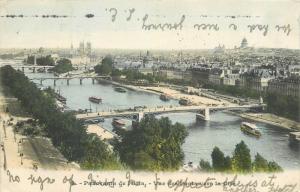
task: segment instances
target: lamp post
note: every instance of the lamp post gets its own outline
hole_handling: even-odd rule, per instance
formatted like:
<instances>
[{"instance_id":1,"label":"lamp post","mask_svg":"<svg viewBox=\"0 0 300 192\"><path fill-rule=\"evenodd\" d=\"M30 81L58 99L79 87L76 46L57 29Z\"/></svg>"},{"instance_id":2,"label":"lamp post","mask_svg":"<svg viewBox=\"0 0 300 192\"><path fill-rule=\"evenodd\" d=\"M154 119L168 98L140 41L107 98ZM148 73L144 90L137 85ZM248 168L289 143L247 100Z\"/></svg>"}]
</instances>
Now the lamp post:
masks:
<instances>
[{"instance_id":1,"label":"lamp post","mask_svg":"<svg viewBox=\"0 0 300 192\"><path fill-rule=\"evenodd\" d=\"M5 171L7 169L7 165L6 156L4 144L1 144L1 146L4 156L4 162L3 167Z\"/></svg>"},{"instance_id":2,"label":"lamp post","mask_svg":"<svg viewBox=\"0 0 300 192\"><path fill-rule=\"evenodd\" d=\"M20 153L21 161L21 165L23 165L23 153Z\"/></svg>"},{"instance_id":3,"label":"lamp post","mask_svg":"<svg viewBox=\"0 0 300 192\"><path fill-rule=\"evenodd\" d=\"M19 140L18 145L18 153L20 153L20 145L22 142L23 141Z\"/></svg>"},{"instance_id":4,"label":"lamp post","mask_svg":"<svg viewBox=\"0 0 300 192\"><path fill-rule=\"evenodd\" d=\"M3 127L4 133L4 137L7 138L6 131L6 126L4 122Z\"/></svg>"},{"instance_id":5,"label":"lamp post","mask_svg":"<svg viewBox=\"0 0 300 192\"><path fill-rule=\"evenodd\" d=\"M16 143L16 133L14 129L14 140Z\"/></svg>"}]
</instances>

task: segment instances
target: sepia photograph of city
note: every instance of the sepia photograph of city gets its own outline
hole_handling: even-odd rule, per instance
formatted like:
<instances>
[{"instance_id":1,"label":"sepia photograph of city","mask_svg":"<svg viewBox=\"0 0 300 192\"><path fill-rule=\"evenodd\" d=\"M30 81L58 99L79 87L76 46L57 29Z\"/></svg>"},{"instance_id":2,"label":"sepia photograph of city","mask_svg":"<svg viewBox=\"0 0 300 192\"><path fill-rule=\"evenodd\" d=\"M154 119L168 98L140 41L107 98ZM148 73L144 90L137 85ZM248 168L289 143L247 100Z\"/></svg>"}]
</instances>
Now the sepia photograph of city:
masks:
<instances>
[{"instance_id":1,"label":"sepia photograph of city","mask_svg":"<svg viewBox=\"0 0 300 192\"><path fill-rule=\"evenodd\" d=\"M159 191L294 191L300 190L300 3L296 0L232 0L228 1L212 0L154 0L150 1L92 0L83 1L77 0L0 0L0 182L0 191ZM59 190L54 188L54 184L63 185ZM113 179L102 173L115 174ZM192 175L176 180L182 174ZM115 179L119 173L121 180ZM156 174L162 174L160 179ZM266 179L256 179L265 176Z\"/></svg>"}]
</instances>

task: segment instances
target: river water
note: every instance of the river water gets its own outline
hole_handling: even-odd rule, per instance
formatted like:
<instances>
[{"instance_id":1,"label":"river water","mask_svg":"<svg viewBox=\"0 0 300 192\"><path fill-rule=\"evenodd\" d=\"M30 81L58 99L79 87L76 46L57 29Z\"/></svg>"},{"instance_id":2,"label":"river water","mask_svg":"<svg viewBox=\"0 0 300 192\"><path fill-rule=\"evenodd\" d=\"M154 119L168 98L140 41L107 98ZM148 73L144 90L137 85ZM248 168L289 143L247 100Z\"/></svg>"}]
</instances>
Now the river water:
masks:
<instances>
[{"instance_id":1,"label":"river water","mask_svg":"<svg viewBox=\"0 0 300 192\"><path fill-rule=\"evenodd\" d=\"M196 122L196 118L195 113L185 112L187 113L176 113L164 114L163 116L167 116L174 122L178 122L184 124L188 129L189 134L183 146L185 154L185 163L192 162L197 165L201 159L211 161L210 157L213 147L217 146L227 155L232 155L235 145L242 140L247 144L251 151L252 157L257 153L259 153L268 160L273 160L286 169L290 169L299 168L300 164L300 154L299 149L295 149L289 146L288 135L288 131L274 126L263 123L255 122L255 123L263 134L259 139L242 133L240 129L240 123L245 120L237 116L229 114L225 112L215 112L211 113L211 121L207 122ZM67 105L72 109L88 109L91 107L93 111L98 111L115 109L120 108L128 108L136 106L146 106L150 107L166 105L178 105L178 101L172 100L168 102L164 102L160 100L158 95L147 93L128 90L125 94L114 91L114 86L110 84L92 84L91 79L84 79L82 85L79 84L79 79L70 80L70 85L68 86L65 80L57 80L55 88L53 85L53 80L47 80L43 81L43 86L50 86L60 91L63 96L67 98ZM100 96L103 100L103 104L90 104L87 98L91 96ZM41 77L52 76L52 74L26 73L27 77ZM102 126L107 129L112 130L111 122L111 118L107 118ZM39 81L34 82L39 83Z\"/></svg>"}]
</instances>

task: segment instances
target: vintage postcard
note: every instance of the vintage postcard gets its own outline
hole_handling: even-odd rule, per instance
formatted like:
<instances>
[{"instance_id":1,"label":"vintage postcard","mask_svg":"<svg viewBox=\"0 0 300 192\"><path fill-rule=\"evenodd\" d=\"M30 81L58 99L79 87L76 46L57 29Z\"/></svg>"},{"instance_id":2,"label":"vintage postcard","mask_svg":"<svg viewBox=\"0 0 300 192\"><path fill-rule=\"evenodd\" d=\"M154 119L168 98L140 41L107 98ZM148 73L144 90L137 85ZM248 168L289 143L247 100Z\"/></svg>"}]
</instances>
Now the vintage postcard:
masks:
<instances>
[{"instance_id":1,"label":"vintage postcard","mask_svg":"<svg viewBox=\"0 0 300 192\"><path fill-rule=\"evenodd\" d=\"M300 0L98 0L0 0L0 192L52 191L71 192L94 191L117 192L121 191L202 192L296 192L300 190Z\"/></svg>"}]
</instances>

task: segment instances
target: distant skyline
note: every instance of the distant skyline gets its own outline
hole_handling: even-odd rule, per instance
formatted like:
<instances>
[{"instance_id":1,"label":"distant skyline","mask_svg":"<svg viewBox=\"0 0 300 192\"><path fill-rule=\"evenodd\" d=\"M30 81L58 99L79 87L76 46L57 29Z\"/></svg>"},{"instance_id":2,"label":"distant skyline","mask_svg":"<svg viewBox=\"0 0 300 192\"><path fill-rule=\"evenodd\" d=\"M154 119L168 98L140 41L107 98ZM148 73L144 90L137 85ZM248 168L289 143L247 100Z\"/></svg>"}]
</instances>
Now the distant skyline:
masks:
<instances>
[{"instance_id":1,"label":"distant skyline","mask_svg":"<svg viewBox=\"0 0 300 192\"><path fill-rule=\"evenodd\" d=\"M233 48L239 46L244 36L248 41L248 45L252 47L300 49L300 3L296 1L282 0L267 0L263 1L251 0L231 0L227 1L215 0L187 0L183 1L177 0L131 0L127 1L115 0L88 0L84 1L74 0L0 0L0 44L0 48L37 48L41 47L56 48L70 48L71 44L77 48L80 41L91 42L93 48L106 49L158 49L163 50L210 49L224 44L226 48ZM183 14L186 16L182 30L163 31L142 31L142 20L146 13L150 15L147 24L153 23L178 22ZM221 31L199 31L193 28L194 24L201 24L203 23L218 24ZM260 31L249 33L248 24L269 24L269 30L265 37ZM290 25L291 30L289 35L274 30L276 25L286 25ZM118 11L115 22L111 22L111 14L108 10L114 6ZM41 18L42 15L66 15L68 18ZM130 21L126 20L130 8L136 8ZM236 31L227 27L233 22L239 27ZM6 15L21 15L29 17L6 18ZM86 14L94 14L92 18L85 17ZM236 16L233 19L227 16Z\"/></svg>"}]
</instances>

